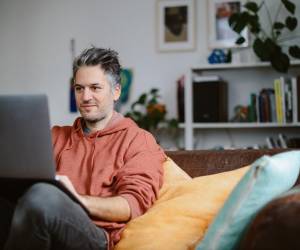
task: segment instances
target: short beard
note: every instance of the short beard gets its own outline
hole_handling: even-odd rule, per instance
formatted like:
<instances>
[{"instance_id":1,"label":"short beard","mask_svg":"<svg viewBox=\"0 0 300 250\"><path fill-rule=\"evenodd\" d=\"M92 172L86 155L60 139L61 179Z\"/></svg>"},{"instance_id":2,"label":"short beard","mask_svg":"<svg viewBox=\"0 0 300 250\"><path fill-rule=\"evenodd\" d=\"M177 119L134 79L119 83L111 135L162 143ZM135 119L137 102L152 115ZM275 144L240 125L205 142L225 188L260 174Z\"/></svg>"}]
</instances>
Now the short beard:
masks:
<instances>
[{"instance_id":1,"label":"short beard","mask_svg":"<svg viewBox=\"0 0 300 250\"><path fill-rule=\"evenodd\" d=\"M105 118L99 118L91 119L87 119L83 118L86 123L88 123L93 124L98 122L104 119Z\"/></svg>"},{"instance_id":2,"label":"short beard","mask_svg":"<svg viewBox=\"0 0 300 250\"><path fill-rule=\"evenodd\" d=\"M91 124L95 124L105 119L105 117L95 118L87 118L83 117L83 119L85 122L86 123Z\"/></svg>"}]
</instances>

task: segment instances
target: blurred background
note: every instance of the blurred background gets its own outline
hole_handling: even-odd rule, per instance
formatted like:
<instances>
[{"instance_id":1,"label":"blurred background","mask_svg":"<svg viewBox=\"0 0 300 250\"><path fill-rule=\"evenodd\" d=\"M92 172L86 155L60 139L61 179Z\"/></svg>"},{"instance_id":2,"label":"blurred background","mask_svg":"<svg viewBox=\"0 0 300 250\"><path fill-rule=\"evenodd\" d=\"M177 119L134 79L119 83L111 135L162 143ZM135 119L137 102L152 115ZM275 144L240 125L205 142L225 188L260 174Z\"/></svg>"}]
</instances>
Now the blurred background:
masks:
<instances>
[{"instance_id":1,"label":"blurred background","mask_svg":"<svg viewBox=\"0 0 300 250\"><path fill-rule=\"evenodd\" d=\"M210 31L209 26L209 1L217 0L188 0L185 4L193 4L193 44L190 50L160 51L158 47L159 21L160 1L156 0L47 0L0 0L0 94L27 94L44 93L48 95L49 100L51 125L57 124L61 125L72 124L74 120L79 114L70 112L70 79L72 75L72 61L74 56L79 54L82 50L93 45L97 47L111 48L119 52L120 59L122 66L132 71L132 79L127 102L120 106L120 111L124 114L130 110L130 105L138 99L141 94L154 88L159 90L160 102L164 103L167 111L167 116L171 118L178 118L177 101L178 80L195 65L206 65L208 56L213 52L209 42ZM250 87L246 85L237 88L236 94L229 86L229 92L234 94L229 98L229 114L233 117L233 109L230 101L235 99L237 103L248 102ZM274 13L273 7L279 0L269 1L270 13ZM293 2L297 5L296 16L300 16L300 4L298 0ZM217 144L220 137L218 136L212 146ZM167 4L172 5L172 0L166 0ZM242 78L231 73L231 77ZM239 134L239 142L244 140ZM231 59L236 60L234 52ZM243 52L243 56L248 58L249 56ZM188 21L184 19L182 25ZM241 97L244 89L245 95ZM212 147L204 145L199 147Z\"/></svg>"},{"instance_id":2,"label":"blurred background","mask_svg":"<svg viewBox=\"0 0 300 250\"><path fill-rule=\"evenodd\" d=\"M156 0L91 0L86 1L72 0L0 0L0 94L29 93L45 93L49 96L51 124L70 124L78 114L69 113L69 84L72 66L71 39L75 40L75 54L77 55L85 48L91 45L114 49L119 52L122 67L132 69L133 77L128 103L132 102L143 92L155 87L159 88L162 99L166 105L170 116L177 116L176 105L176 81L191 65L205 61L208 53L206 38L207 29L206 20L206 1L197 1L196 8L196 49L188 52L159 52L157 48L157 30L156 23L157 9ZM126 112L128 104L120 108L122 113Z\"/></svg>"}]
</instances>

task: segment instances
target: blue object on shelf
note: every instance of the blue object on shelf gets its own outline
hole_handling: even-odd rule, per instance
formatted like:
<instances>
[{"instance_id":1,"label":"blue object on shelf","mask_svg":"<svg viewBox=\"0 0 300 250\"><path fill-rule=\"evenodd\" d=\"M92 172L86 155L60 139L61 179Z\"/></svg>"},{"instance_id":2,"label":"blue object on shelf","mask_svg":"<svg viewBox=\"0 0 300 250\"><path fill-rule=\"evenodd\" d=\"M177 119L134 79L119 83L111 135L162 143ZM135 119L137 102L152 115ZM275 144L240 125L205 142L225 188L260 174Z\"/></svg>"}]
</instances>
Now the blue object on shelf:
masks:
<instances>
[{"instance_id":1,"label":"blue object on shelf","mask_svg":"<svg viewBox=\"0 0 300 250\"><path fill-rule=\"evenodd\" d=\"M226 63L230 62L229 57L229 55L225 54L225 52L223 50L219 49L214 49L211 54L210 54L208 58L208 62L211 64Z\"/></svg>"}]
</instances>

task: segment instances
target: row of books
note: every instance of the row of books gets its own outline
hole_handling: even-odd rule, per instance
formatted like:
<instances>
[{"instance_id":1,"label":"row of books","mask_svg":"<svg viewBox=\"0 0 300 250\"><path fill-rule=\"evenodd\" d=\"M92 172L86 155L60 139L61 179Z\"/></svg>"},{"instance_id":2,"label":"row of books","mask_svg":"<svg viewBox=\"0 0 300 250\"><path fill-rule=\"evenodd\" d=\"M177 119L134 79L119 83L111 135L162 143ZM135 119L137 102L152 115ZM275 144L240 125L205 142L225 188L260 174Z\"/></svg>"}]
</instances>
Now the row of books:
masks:
<instances>
[{"instance_id":1,"label":"row of books","mask_svg":"<svg viewBox=\"0 0 300 250\"><path fill-rule=\"evenodd\" d=\"M297 77L281 77L274 80L274 88L265 88L260 91L259 94L252 93L250 97L249 114L249 122L266 122L289 123L297 123L300 119L300 76Z\"/></svg>"},{"instance_id":2,"label":"row of books","mask_svg":"<svg viewBox=\"0 0 300 250\"><path fill-rule=\"evenodd\" d=\"M299 148L300 146L300 138L296 137L289 138L285 135L281 133L274 137L268 136L270 137L266 137L266 147L270 149L275 148Z\"/></svg>"},{"instance_id":3,"label":"row of books","mask_svg":"<svg viewBox=\"0 0 300 250\"><path fill-rule=\"evenodd\" d=\"M264 88L258 93L252 93L250 96L250 105L245 109L247 109L245 121L252 122L263 122L286 123L295 123L300 122L300 76L296 77L281 77L274 80L273 88ZM202 114L208 116L207 121L222 121L218 118L227 115L227 102L226 98L220 98L228 93L219 94L222 92L222 88L220 88L222 81L219 76L209 75L211 76L193 75L193 110L194 122L204 122L204 118L200 119ZM177 97L178 117L180 122L184 122L184 75L181 78L177 80ZM209 120L210 114L212 118L214 113L217 118ZM219 108L220 105L223 109Z\"/></svg>"},{"instance_id":4,"label":"row of books","mask_svg":"<svg viewBox=\"0 0 300 250\"><path fill-rule=\"evenodd\" d=\"M289 144L288 139L286 136L286 135L280 133L277 138L269 137L266 138L266 145L268 149L277 148L288 148Z\"/></svg>"}]
</instances>

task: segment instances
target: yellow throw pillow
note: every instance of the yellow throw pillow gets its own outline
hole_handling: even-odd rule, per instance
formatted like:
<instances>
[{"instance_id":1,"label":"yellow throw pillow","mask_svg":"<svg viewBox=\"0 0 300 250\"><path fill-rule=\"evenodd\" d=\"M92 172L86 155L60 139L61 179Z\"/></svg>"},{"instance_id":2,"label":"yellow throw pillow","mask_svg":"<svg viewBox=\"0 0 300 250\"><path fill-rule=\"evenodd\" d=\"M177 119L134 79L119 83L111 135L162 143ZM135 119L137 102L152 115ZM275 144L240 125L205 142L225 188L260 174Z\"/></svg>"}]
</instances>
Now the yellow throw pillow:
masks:
<instances>
[{"instance_id":1,"label":"yellow throw pillow","mask_svg":"<svg viewBox=\"0 0 300 250\"><path fill-rule=\"evenodd\" d=\"M159 194L159 198L149 210L143 215L129 222L122 234L120 242L116 245L115 250L157 250L166 249L179 250L194 249L197 244L202 239L207 228L233 189L248 169L248 167L241 168L237 170L222 173L208 176L199 177L189 180L184 178L189 178L181 173L171 170L175 164L171 159L168 159L165 165L165 182ZM175 180L172 182L171 177Z\"/></svg>"},{"instance_id":2,"label":"yellow throw pillow","mask_svg":"<svg viewBox=\"0 0 300 250\"><path fill-rule=\"evenodd\" d=\"M176 183L187 180L191 180L192 178L177 165L172 159L168 157L164 163L163 165L164 171L164 185L167 185Z\"/></svg>"}]
</instances>

